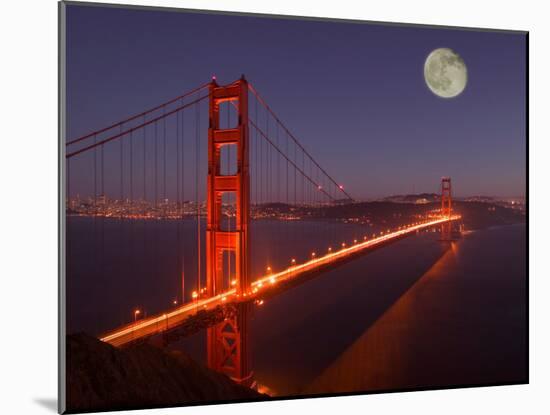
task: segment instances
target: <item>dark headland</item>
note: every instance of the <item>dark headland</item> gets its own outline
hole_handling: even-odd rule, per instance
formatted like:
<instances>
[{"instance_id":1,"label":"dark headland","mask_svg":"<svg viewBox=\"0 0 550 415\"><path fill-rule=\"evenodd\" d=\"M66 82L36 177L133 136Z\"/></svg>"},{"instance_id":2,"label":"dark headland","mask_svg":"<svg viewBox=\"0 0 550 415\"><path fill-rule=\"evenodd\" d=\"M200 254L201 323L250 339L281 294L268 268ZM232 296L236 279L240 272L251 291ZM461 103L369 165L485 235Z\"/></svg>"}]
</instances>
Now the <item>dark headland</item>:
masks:
<instances>
[{"instance_id":1,"label":"dark headland","mask_svg":"<svg viewBox=\"0 0 550 415\"><path fill-rule=\"evenodd\" d=\"M216 401L236 401L264 399L268 397L249 388L239 385L224 375L215 372L199 364L182 352L169 352L147 343L137 344L122 349L116 348L91 336L80 333L67 336L67 412L81 412L175 406Z\"/></svg>"}]
</instances>

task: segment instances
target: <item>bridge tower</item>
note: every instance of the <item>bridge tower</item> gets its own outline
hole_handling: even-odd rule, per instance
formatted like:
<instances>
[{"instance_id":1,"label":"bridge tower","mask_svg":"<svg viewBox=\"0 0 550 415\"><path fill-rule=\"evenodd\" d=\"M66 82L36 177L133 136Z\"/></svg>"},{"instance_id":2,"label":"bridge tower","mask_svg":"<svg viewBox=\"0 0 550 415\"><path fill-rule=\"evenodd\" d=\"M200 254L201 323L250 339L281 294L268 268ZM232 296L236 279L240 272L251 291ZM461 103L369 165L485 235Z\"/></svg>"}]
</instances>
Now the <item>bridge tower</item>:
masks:
<instances>
[{"instance_id":1,"label":"bridge tower","mask_svg":"<svg viewBox=\"0 0 550 415\"><path fill-rule=\"evenodd\" d=\"M441 214L442 216L450 218L452 211L452 201L451 178L449 177L442 177L441 182ZM441 226L441 240L446 241L451 241L451 221L446 221Z\"/></svg>"},{"instance_id":2,"label":"bridge tower","mask_svg":"<svg viewBox=\"0 0 550 415\"><path fill-rule=\"evenodd\" d=\"M206 270L206 289L209 297L218 295L230 287L230 268L224 276L223 255L233 255L235 267L235 277L234 286L239 296L246 296L250 290L248 244L249 208L249 190L250 186L249 169L248 92L248 83L243 77L231 84L219 87L214 78L209 87L208 171L207 188ZM207 354L208 366L212 369L226 374L236 381L247 386L252 386L253 378L249 361L250 357L247 324L248 304L238 304L236 315L207 330ZM233 229L222 229L222 196L225 192L235 195L235 225ZM236 147L237 161L236 172L231 175L222 175L220 151L225 146L232 146ZM238 122L235 128L220 129L220 104L225 103L235 106L238 113Z\"/></svg>"}]
</instances>

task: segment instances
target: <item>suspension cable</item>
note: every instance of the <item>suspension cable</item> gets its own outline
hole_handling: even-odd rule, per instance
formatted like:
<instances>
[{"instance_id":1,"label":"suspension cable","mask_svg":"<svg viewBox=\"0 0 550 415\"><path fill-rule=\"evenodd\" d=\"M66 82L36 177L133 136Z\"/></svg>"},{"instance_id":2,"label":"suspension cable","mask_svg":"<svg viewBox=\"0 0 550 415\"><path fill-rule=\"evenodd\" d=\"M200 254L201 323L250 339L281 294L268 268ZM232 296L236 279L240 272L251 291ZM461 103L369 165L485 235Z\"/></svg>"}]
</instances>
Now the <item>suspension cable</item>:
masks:
<instances>
[{"instance_id":1,"label":"suspension cable","mask_svg":"<svg viewBox=\"0 0 550 415\"><path fill-rule=\"evenodd\" d=\"M118 126L129 122L153 112L165 106L173 103L203 89L209 86L210 82L207 83L202 85L181 95L162 104L121 121L120 121L109 126L95 131L67 142L65 146L68 146L84 140L93 136L110 130Z\"/></svg>"},{"instance_id":2,"label":"suspension cable","mask_svg":"<svg viewBox=\"0 0 550 415\"><path fill-rule=\"evenodd\" d=\"M250 125L255 128L262 137L277 151L294 167L295 171L297 171L303 176L312 184L318 188L318 184L309 177L307 175L303 170L299 167L286 155L277 147L275 145L262 129L257 126L253 121L249 120ZM334 199L330 194L325 191L325 189L320 189L324 194L332 200ZM295 149L296 151L296 146Z\"/></svg>"},{"instance_id":3,"label":"suspension cable","mask_svg":"<svg viewBox=\"0 0 550 415\"><path fill-rule=\"evenodd\" d=\"M327 172L323 169L307 151L285 125L278 117L264 99L260 96L258 92L252 84L248 83L249 88L251 92L255 95L258 101L269 111L276 121L288 134L292 139L306 154L321 171L334 183L339 190L347 196L350 200L354 200Z\"/></svg>"},{"instance_id":4,"label":"suspension cable","mask_svg":"<svg viewBox=\"0 0 550 415\"><path fill-rule=\"evenodd\" d=\"M94 144L89 145L66 155L66 158L70 158L89 150L98 146L102 146L108 142L118 139L123 136L132 132L140 129L146 126L157 122L177 112L185 109L209 97L209 93L188 103L166 113L162 115L145 122L120 133L107 138Z\"/></svg>"}]
</instances>

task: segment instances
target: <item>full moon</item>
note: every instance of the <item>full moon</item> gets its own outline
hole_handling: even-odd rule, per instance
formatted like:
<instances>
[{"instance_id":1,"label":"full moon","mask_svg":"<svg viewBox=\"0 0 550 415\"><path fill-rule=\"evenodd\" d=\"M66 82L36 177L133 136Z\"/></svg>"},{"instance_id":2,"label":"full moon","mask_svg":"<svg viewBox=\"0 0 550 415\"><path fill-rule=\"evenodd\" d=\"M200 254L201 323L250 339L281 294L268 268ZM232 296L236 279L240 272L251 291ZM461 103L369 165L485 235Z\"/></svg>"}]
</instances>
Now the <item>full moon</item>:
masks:
<instances>
[{"instance_id":1,"label":"full moon","mask_svg":"<svg viewBox=\"0 0 550 415\"><path fill-rule=\"evenodd\" d=\"M439 48L432 51L428 56L424 65L424 76L426 83L431 91L438 96L445 98L451 98L457 96L465 89L467 82L467 68L462 58L454 51L448 48Z\"/></svg>"}]
</instances>

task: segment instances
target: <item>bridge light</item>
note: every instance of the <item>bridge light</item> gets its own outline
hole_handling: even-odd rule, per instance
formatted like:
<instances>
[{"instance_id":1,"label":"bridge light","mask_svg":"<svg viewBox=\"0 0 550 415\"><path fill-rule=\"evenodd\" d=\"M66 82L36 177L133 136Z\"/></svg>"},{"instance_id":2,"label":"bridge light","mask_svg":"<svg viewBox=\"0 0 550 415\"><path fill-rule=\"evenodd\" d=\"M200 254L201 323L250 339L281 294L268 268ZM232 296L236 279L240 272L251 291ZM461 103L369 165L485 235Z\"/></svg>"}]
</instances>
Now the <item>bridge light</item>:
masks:
<instances>
[{"instance_id":1,"label":"bridge light","mask_svg":"<svg viewBox=\"0 0 550 415\"><path fill-rule=\"evenodd\" d=\"M277 281L276 280L275 277L271 277L270 279L270 283L273 284Z\"/></svg>"},{"instance_id":2,"label":"bridge light","mask_svg":"<svg viewBox=\"0 0 550 415\"><path fill-rule=\"evenodd\" d=\"M193 291L192 293L192 297L193 299L197 299L198 297L198 295L197 291Z\"/></svg>"},{"instance_id":3,"label":"bridge light","mask_svg":"<svg viewBox=\"0 0 550 415\"><path fill-rule=\"evenodd\" d=\"M263 285L263 284L260 280L257 285L259 285L257 286L261 288Z\"/></svg>"},{"instance_id":4,"label":"bridge light","mask_svg":"<svg viewBox=\"0 0 550 415\"><path fill-rule=\"evenodd\" d=\"M346 245L345 242L344 242L341 244L341 245L343 249Z\"/></svg>"},{"instance_id":5,"label":"bridge light","mask_svg":"<svg viewBox=\"0 0 550 415\"><path fill-rule=\"evenodd\" d=\"M364 240L366 241L367 240L367 236L364 236L363 239Z\"/></svg>"},{"instance_id":6,"label":"bridge light","mask_svg":"<svg viewBox=\"0 0 550 415\"><path fill-rule=\"evenodd\" d=\"M354 244L358 243L357 242L357 239L354 239Z\"/></svg>"},{"instance_id":7,"label":"bridge light","mask_svg":"<svg viewBox=\"0 0 550 415\"><path fill-rule=\"evenodd\" d=\"M318 190L322 190L322 186L320 184L318 187Z\"/></svg>"},{"instance_id":8,"label":"bridge light","mask_svg":"<svg viewBox=\"0 0 550 415\"><path fill-rule=\"evenodd\" d=\"M226 297L224 295L224 298L223 296L221 300L224 302L226 301Z\"/></svg>"},{"instance_id":9,"label":"bridge light","mask_svg":"<svg viewBox=\"0 0 550 415\"><path fill-rule=\"evenodd\" d=\"M339 185L339 189L342 190L344 189L344 186L343 185Z\"/></svg>"},{"instance_id":10,"label":"bridge light","mask_svg":"<svg viewBox=\"0 0 550 415\"><path fill-rule=\"evenodd\" d=\"M331 252L332 251L332 247L329 247L328 250L328 252Z\"/></svg>"},{"instance_id":11,"label":"bridge light","mask_svg":"<svg viewBox=\"0 0 550 415\"><path fill-rule=\"evenodd\" d=\"M235 286L237 281L236 280L232 280L231 283L232 286Z\"/></svg>"},{"instance_id":12,"label":"bridge light","mask_svg":"<svg viewBox=\"0 0 550 415\"><path fill-rule=\"evenodd\" d=\"M177 300L174 300L173 303L175 305L179 304L178 303Z\"/></svg>"},{"instance_id":13,"label":"bridge light","mask_svg":"<svg viewBox=\"0 0 550 415\"><path fill-rule=\"evenodd\" d=\"M311 255L313 258L317 255L316 254L315 252L312 252Z\"/></svg>"},{"instance_id":14,"label":"bridge light","mask_svg":"<svg viewBox=\"0 0 550 415\"><path fill-rule=\"evenodd\" d=\"M269 265L266 269L269 274L272 270L272 269Z\"/></svg>"},{"instance_id":15,"label":"bridge light","mask_svg":"<svg viewBox=\"0 0 550 415\"><path fill-rule=\"evenodd\" d=\"M296 263L296 259L292 258L291 261L292 264L295 264Z\"/></svg>"}]
</instances>

